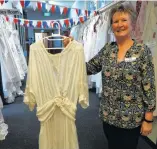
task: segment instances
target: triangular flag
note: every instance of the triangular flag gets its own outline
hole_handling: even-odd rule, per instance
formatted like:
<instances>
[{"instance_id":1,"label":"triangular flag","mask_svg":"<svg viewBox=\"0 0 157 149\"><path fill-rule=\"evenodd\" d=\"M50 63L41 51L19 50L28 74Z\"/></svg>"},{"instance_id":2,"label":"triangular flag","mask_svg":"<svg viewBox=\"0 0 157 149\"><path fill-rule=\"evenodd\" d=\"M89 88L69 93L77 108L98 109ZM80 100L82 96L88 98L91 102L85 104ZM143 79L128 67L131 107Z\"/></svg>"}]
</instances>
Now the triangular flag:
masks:
<instances>
[{"instance_id":1,"label":"triangular flag","mask_svg":"<svg viewBox=\"0 0 157 149\"><path fill-rule=\"evenodd\" d=\"M60 12L60 7L58 6L56 6L56 13L62 14Z\"/></svg>"},{"instance_id":2,"label":"triangular flag","mask_svg":"<svg viewBox=\"0 0 157 149\"><path fill-rule=\"evenodd\" d=\"M38 21L37 23L37 27L40 28L41 28L41 21Z\"/></svg>"},{"instance_id":3,"label":"triangular flag","mask_svg":"<svg viewBox=\"0 0 157 149\"><path fill-rule=\"evenodd\" d=\"M88 16L90 16L91 12L92 11L88 11Z\"/></svg>"},{"instance_id":4,"label":"triangular flag","mask_svg":"<svg viewBox=\"0 0 157 149\"><path fill-rule=\"evenodd\" d=\"M94 11L94 16L98 15L97 14L97 11Z\"/></svg>"},{"instance_id":5,"label":"triangular flag","mask_svg":"<svg viewBox=\"0 0 157 149\"><path fill-rule=\"evenodd\" d=\"M13 23L14 19L15 18L11 16L7 16L9 17L9 22L12 23Z\"/></svg>"},{"instance_id":6,"label":"triangular flag","mask_svg":"<svg viewBox=\"0 0 157 149\"><path fill-rule=\"evenodd\" d=\"M33 20L32 24L35 28L37 25L37 21L35 20Z\"/></svg>"},{"instance_id":7,"label":"triangular flag","mask_svg":"<svg viewBox=\"0 0 157 149\"><path fill-rule=\"evenodd\" d=\"M47 22L46 20L48 28L52 27L51 26L51 21L49 19Z\"/></svg>"},{"instance_id":8,"label":"triangular flag","mask_svg":"<svg viewBox=\"0 0 157 149\"><path fill-rule=\"evenodd\" d=\"M54 27L53 24L54 26L53 22L55 21L51 21L50 23L50 27L53 28Z\"/></svg>"},{"instance_id":9,"label":"triangular flag","mask_svg":"<svg viewBox=\"0 0 157 149\"><path fill-rule=\"evenodd\" d=\"M46 3L42 3L42 11L44 12L48 11L46 9Z\"/></svg>"},{"instance_id":10,"label":"triangular flag","mask_svg":"<svg viewBox=\"0 0 157 149\"><path fill-rule=\"evenodd\" d=\"M79 18L78 17L74 19L75 25L77 25L79 21Z\"/></svg>"},{"instance_id":11,"label":"triangular flag","mask_svg":"<svg viewBox=\"0 0 157 149\"><path fill-rule=\"evenodd\" d=\"M40 12L42 8L41 3L42 2L37 2L38 9Z\"/></svg>"},{"instance_id":12,"label":"triangular flag","mask_svg":"<svg viewBox=\"0 0 157 149\"><path fill-rule=\"evenodd\" d=\"M66 15L68 11L68 8L66 6L63 11L64 15Z\"/></svg>"},{"instance_id":13,"label":"triangular flag","mask_svg":"<svg viewBox=\"0 0 157 149\"><path fill-rule=\"evenodd\" d=\"M64 19L60 20L61 27L64 27L64 20L62 20Z\"/></svg>"},{"instance_id":14,"label":"triangular flag","mask_svg":"<svg viewBox=\"0 0 157 149\"><path fill-rule=\"evenodd\" d=\"M64 21L64 22L67 28L68 26L69 28L69 20L67 19L65 20Z\"/></svg>"},{"instance_id":15,"label":"triangular flag","mask_svg":"<svg viewBox=\"0 0 157 149\"><path fill-rule=\"evenodd\" d=\"M24 24L27 26L29 22L29 20L24 20Z\"/></svg>"},{"instance_id":16,"label":"triangular flag","mask_svg":"<svg viewBox=\"0 0 157 149\"><path fill-rule=\"evenodd\" d=\"M24 19L21 19L20 25L23 26L24 24Z\"/></svg>"},{"instance_id":17,"label":"triangular flag","mask_svg":"<svg viewBox=\"0 0 157 149\"><path fill-rule=\"evenodd\" d=\"M18 19L18 23L20 26L21 22L21 19Z\"/></svg>"},{"instance_id":18,"label":"triangular flag","mask_svg":"<svg viewBox=\"0 0 157 149\"><path fill-rule=\"evenodd\" d=\"M77 16L78 14L78 9L76 7L75 11L76 9Z\"/></svg>"},{"instance_id":19,"label":"triangular flag","mask_svg":"<svg viewBox=\"0 0 157 149\"><path fill-rule=\"evenodd\" d=\"M30 7L31 6L35 12L36 8L37 10L37 2L31 1Z\"/></svg>"},{"instance_id":20,"label":"triangular flag","mask_svg":"<svg viewBox=\"0 0 157 149\"><path fill-rule=\"evenodd\" d=\"M76 9L77 15L80 16L81 12L81 10L80 9Z\"/></svg>"},{"instance_id":21,"label":"triangular flag","mask_svg":"<svg viewBox=\"0 0 157 149\"><path fill-rule=\"evenodd\" d=\"M85 13L85 10L81 10L81 15L83 16L87 15Z\"/></svg>"},{"instance_id":22,"label":"triangular flag","mask_svg":"<svg viewBox=\"0 0 157 149\"><path fill-rule=\"evenodd\" d=\"M70 21L71 26L73 26L74 22L72 17L69 21Z\"/></svg>"},{"instance_id":23,"label":"triangular flag","mask_svg":"<svg viewBox=\"0 0 157 149\"><path fill-rule=\"evenodd\" d=\"M46 4L46 10L49 12L51 8L51 5L47 3Z\"/></svg>"},{"instance_id":24,"label":"triangular flag","mask_svg":"<svg viewBox=\"0 0 157 149\"><path fill-rule=\"evenodd\" d=\"M85 10L85 15L88 16L88 12L89 11Z\"/></svg>"},{"instance_id":25,"label":"triangular flag","mask_svg":"<svg viewBox=\"0 0 157 149\"><path fill-rule=\"evenodd\" d=\"M69 14L70 13L72 9L70 8L68 8L67 14ZM75 9L74 12L76 13Z\"/></svg>"},{"instance_id":26,"label":"triangular flag","mask_svg":"<svg viewBox=\"0 0 157 149\"><path fill-rule=\"evenodd\" d=\"M55 5L52 5L51 9L52 13L54 13L56 9Z\"/></svg>"},{"instance_id":27,"label":"triangular flag","mask_svg":"<svg viewBox=\"0 0 157 149\"><path fill-rule=\"evenodd\" d=\"M84 21L87 21L87 16L84 16Z\"/></svg>"},{"instance_id":28,"label":"triangular flag","mask_svg":"<svg viewBox=\"0 0 157 149\"><path fill-rule=\"evenodd\" d=\"M25 6L23 7L28 7L30 3L30 1L28 0L25 1Z\"/></svg>"},{"instance_id":29,"label":"triangular flag","mask_svg":"<svg viewBox=\"0 0 157 149\"><path fill-rule=\"evenodd\" d=\"M47 28L47 22L46 21L42 21L43 28Z\"/></svg>"},{"instance_id":30,"label":"triangular flag","mask_svg":"<svg viewBox=\"0 0 157 149\"><path fill-rule=\"evenodd\" d=\"M28 27L29 23L29 20L24 20L24 26L27 27Z\"/></svg>"},{"instance_id":31,"label":"triangular flag","mask_svg":"<svg viewBox=\"0 0 157 149\"><path fill-rule=\"evenodd\" d=\"M10 17L6 16L6 21L9 22L9 18Z\"/></svg>"},{"instance_id":32,"label":"triangular flag","mask_svg":"<svg viewBox=\"0 0 157 149\"><path fill-rule=\"evenodd\" d=\"M4 1L5 0L0 0L1 5L3 5Z\"/></svg>"},{"instance_id":33,"label":"triangular flag","mask_svg":"<svg viewBox=\"0 0 157 149\"><path fill-rule=\"evenodd\" d=\"M15 24L18 23L18 18L14 18L14 22Z\"/></svg>"},{"instance_id":34,"label":"triangular flag","mask_svg":"<svg viewBox=\"0 0 157 149\"><path fill-rule=\"evenodd\" d=\"M84 23L84 19L85 18L81 17L79 19L81 23Z\"/></svg>"},{"instance_id":35,"label":"triangular flag","mask_svg":"<svg viewBox=\"0 0 157 149\"><path fill-rule=\"evenodd\" d=\"M76 18L73 18L73 23L75 26L76 22Z\"/></svg>"},{"instance_id":36,"label":"triangular flag","mask_svg":"<svg viewBox=\"0 0 157 149\"><path fill-rule=\"evenodd\" d=\"M20 5L21 3L22 8L24 8L25 4L24 0L20 0Z\"/></svg>"},{"instance_id":37,"label":"triangular flag","mask_svg":"<svg viewBox=\"0 0 157 149\"><path fill-rule=\"evenodd\" d=\"M34 21L29 21L29 27L33 27L34 29L33 22Z\"/></svg>"},{"instance_id":38,"label":"triangular flag","mask_svg":"<svg viewBox=\"0 0 157 149\"><path fill-rule=\"evenodd\" d=\"M60 13L63 14L64 7L60 7Z\"/></svg>"}]
</instances>

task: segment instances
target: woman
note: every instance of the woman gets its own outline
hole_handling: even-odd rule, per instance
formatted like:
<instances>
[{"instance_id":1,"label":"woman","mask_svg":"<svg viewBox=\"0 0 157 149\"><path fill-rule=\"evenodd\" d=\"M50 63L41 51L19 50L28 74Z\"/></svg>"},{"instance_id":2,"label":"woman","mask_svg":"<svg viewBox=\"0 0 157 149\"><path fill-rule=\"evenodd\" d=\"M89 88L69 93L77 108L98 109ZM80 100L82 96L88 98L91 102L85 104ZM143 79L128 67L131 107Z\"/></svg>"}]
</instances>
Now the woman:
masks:
<instances>
[{"instance_id":1,"label":"woman","mask_svg":"<svg viewBox=\"0 0 157 149\"><path fill-rule=\"evenodd\" d=\"M111 26L117 42L107 43L101 51L92 59L87 63L87 71L88 75L95 74L102 71L102 77L103 91L102 98L100 102L100 116L103 121L103 125L105 134L108 140L109 149L137 149L138 140L140 133L145 136L152 132L153 112L155 109L155 105L156 95L155 91L154 78L154 67L152 61L152 57L150 49L146 45L137 43L136 41L131 38L133 20L134 16L133 11L129 7L127 8L122 5L112 9L110 14L111 18Z\"/></svg>"},{"instance_id":2,"label":"woman","mask_svg":"<svg viewBox=\"0 0 157 149\"><path fill-rule=\"evenodd\" d=\"M153 112L155 109L155 104L156 96L155 90L154 67L152 61L152 57L150 49L146 45L137 43L136 41L131 38L133 19L134 21L134 14L132 10L128 7L121 5L117 7L112 9L110 14L111 18L110 23L117 42L107 43L101 51L93 58L87 63L87 71L88 75L96 74L102 70L102 83L103 89L102 98L100 102L100 116L103 121L103 126L105 134L108 140L109 149L136 149L140 133L145 136L151 133L152 129L153 116Z\"/></svg>"}]
</instances>

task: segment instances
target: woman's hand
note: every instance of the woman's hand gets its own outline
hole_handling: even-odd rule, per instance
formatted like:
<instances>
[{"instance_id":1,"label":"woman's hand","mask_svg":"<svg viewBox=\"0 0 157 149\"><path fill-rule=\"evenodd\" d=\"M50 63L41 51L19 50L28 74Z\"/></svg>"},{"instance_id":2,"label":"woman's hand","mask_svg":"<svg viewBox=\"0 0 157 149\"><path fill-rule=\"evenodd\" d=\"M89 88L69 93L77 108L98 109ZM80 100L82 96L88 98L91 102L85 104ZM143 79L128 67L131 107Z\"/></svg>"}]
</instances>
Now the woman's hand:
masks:
<instances>
[{"instance_id":1,"label":"woman's hand","mask_svg":"<svg viewBox=\"0 0 157 149\"><path fill-rule=\"evenodd\" d=\"M146 136L148 136L152 131L152 123L148 123L145 121L142 122L141 131L141 135Z\"/></svg>"},{"instance_id":2,"label":"woman's hand","mask_svg":"<svg viewBox=\"0 0 157 149\"><path fill-rule=\"evenodd\" d=\"M70 36L66 38L64 38L63 43L63 44L65 48L69 43L69 42L74 40L74 38Z\"/></svg>"}]
</instances>

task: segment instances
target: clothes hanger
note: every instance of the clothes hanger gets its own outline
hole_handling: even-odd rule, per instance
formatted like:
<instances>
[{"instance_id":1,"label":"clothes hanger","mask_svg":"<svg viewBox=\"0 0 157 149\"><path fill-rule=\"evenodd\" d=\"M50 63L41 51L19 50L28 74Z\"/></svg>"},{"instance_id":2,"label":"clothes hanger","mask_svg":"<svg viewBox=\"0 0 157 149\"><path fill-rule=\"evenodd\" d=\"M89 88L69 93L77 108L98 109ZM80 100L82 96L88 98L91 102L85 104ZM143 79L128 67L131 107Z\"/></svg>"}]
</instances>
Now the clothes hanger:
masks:
<instances>
[{"instance_id":1,"label":"clothes hanger","mask_svg":"<svg viewBox=\"0 0 157 149\"><path fill-rule=\"evenodd\" d=\"M69 37L61 35L60 32L61 28L60 30L60 25L57 21L53 21L55 22L51 22L53 23L51 24L53 28L54 24L57 24L58 26L58 33L54 34L53 32L51 36L49 36L42 38L42 40L47 39L49 41L56 41L61 40L62 42L65 38L69 38ZM50 48L44 48L48 50L59 49L64 49L64 47L52 47ZM56 38L52 39L49 38L52 37L62 37L57 39Z\"/></svg>"}]
</instances>

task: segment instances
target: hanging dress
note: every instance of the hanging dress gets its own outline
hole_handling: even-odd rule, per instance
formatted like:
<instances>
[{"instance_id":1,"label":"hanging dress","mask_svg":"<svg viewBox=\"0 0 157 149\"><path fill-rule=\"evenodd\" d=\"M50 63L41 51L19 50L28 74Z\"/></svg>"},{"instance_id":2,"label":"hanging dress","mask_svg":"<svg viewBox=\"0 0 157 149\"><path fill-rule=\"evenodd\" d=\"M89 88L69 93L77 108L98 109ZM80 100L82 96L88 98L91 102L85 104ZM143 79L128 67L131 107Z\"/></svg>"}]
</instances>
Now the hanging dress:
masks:
<instances>
[{"instance_id":1,"label":"hanging dress","mask_svg":"<svg viewBox=\"0 0 157 149\"><path fill-rule=\"evenodd\" d=\"M79 149L78 143L77 134L75 123L75 116L77 108L77 102L79 102L83 108L87 108L89 104L88 101L88 95L87 76L84 57L82 45L74 40L70 42L66 48L62 52L58 54L51 54L46 50L44 45L42 41L40 41L31 45L28 70L28 75L25 93L24 103L29 106L30 110L33 110L34 106L37 105L37 116L40 123L39 149Z\"/></svg>"},{"instance_id":2,"label":"hanging dress","mask_svg":"<svg viewBox=\"0 0 157 149\"><path fill-rule=\"evenodd\" d=\"M8 133L8 125L4 123L4 120L3 115L1 109L2 111L3 105L2 100L0 96L0 142L1 140L5 140L5 139Z\"/></svg>"}]
</instances>

